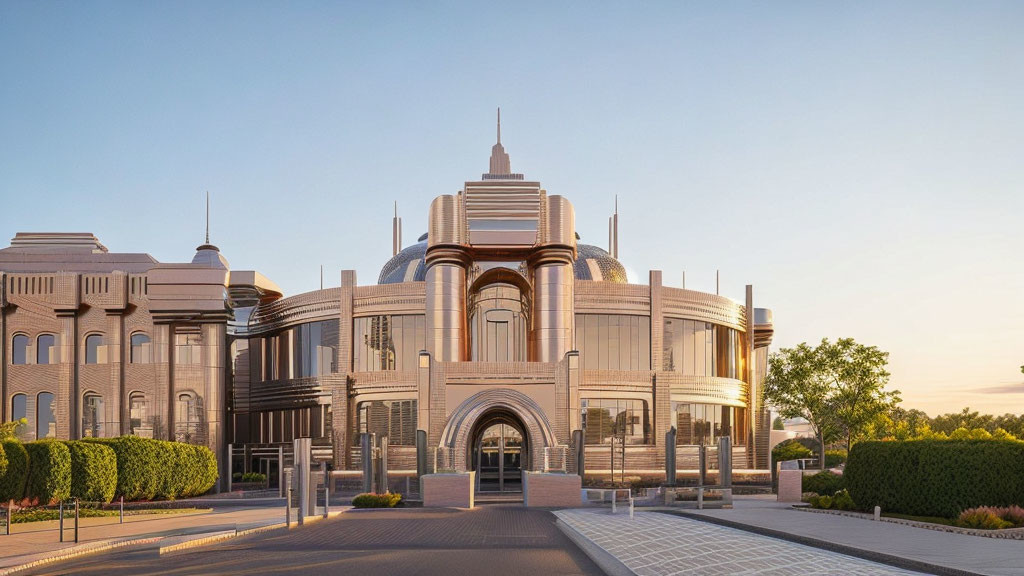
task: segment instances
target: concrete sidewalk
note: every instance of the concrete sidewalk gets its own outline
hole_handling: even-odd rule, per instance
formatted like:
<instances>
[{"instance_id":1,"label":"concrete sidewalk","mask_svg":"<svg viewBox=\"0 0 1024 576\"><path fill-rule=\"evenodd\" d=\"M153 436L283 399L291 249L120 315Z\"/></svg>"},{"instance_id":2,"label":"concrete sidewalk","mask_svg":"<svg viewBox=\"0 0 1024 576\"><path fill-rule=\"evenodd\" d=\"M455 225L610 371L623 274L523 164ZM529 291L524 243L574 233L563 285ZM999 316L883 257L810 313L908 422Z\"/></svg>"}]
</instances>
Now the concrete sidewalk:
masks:
<instances>
[{"instance_id":1,"label":"concrete sidewalk","mask_svg":"<svg viewBox=\"0 0 1024 576\"><path fill-rule=\"evenodd\" d=\"M125 524L120 524L117 517L91 518L80 518L79 544L74 544L73 521L65 520L65 542L59 542L58 521L37 522L12 525L12 535L0 535L0 571L51 556L59 556L75 550L138 539L157 539L180 535L201 534L231 530L244 530L284 522L284 506L268 508L241 507L184 513L125 516Z\"/></svg>"},{"instance_id":2,"label":"concrete sidewalk","mask_svg":"<svg viewBox=\"0 0 1024 576\"><path fill-rule=\"evenodd\" d=\"M715 521L727 525L785 538L819 547L842 551L844 546L868 553L861 557L886 556L909 560L904 566L920 563L948 568L948 573L980 574L1002 576L1024 576L1024 541L981 537L944 532L885 522L828 514L816 514L798 511L788 504L780 504L768 498L736 498L733 509L672 511L681 516Z\"/></svg>"}]
</instances>

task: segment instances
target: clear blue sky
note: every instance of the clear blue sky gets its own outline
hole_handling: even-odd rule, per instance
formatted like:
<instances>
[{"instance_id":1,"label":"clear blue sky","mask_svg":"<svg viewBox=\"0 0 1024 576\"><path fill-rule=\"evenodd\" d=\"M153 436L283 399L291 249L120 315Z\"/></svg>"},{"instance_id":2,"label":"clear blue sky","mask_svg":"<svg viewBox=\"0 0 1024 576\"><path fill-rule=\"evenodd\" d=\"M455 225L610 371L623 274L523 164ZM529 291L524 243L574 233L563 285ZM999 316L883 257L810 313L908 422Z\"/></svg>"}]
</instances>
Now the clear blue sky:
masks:
<instances>
[{"instance_id":1,"label":"clear blue sky","mask_svg":"<svg viewBox=\"0 0 1024 576\"><path fill-rule=\"evenodd\" d=\"M41 230L94 232L112 251L147 251L162 261L188 261L202 239L204 191L212 195L212 238L236 269L258 269L291 294L318 288L321 263L332 286L343 268L357 269L360 282L371 285L390 254L391 202L398 201L408 243L425 230L428 202L484 172L494 138L494 107L503 109L503 138L514 168L573 201L583 241L606 244L606 218L618 193L621 213L621 257L636 281L646 282L648 269L662 269L667 282L714 291L715 269L722 269L722 293L741 300L745 283L754 283L757 305L775 309L777 346L848 335L891 352L892 385L904 391L905 405L934 413L968 406L997 413L1024 411L1024 225L1024 2L689 3L394 3L0 2L0 237Z\"/></svg>"}]
</instances>

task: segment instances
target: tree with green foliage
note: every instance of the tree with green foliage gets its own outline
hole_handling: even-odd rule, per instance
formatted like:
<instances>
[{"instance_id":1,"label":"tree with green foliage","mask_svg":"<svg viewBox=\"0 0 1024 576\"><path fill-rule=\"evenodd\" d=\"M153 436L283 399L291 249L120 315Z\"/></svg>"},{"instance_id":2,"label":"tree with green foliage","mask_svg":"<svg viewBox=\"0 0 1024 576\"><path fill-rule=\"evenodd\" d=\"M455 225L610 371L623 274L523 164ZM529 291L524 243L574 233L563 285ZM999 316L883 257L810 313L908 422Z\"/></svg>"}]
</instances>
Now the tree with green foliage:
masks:
<instances>
[{"instance_id":1,"label":"tree with green foliage","mask_svg":"<svg viewBox=\"0 0 1024 576\"><path fill-rule=\"evenodd\" d=\"M23 427L27 425L27 418L22 418L16 421L4 423L0 423L0 441L17 439L18 434Z\"/></svg>"},{"instance_id":2,"label":"tree with green foliage","mask_svg":"<svg viewBox=\"0 0 1024 576\"><path fill-rule=\"evenodd\" d=\"M819 445L819 455L824 456L826 443L833 441L838 437L838 427L831 404L832 392L832 385L820 368L817 349L811 347L804 342L793 348L784 348L769 357L768 373L764 382L764 395L765 401L775 407L784 418L804 418L811 426ZM819 458L821 466L824 467L824 458Z\"/></svg>"},{"instance_id":3,"label":"tree with green foliage","mask_svg":"<svg viewBox=\"0 0 1024 576\"><path fill-rule=\"evenodd\" d=\"M807 420L819 441L821 456L825 455L825 445L845 436L847 449L882 415L891 411L900 401L899 392L885 390L889 375L886 369L888 354L875 347L860 344L850 338L843 338L833 343L824 338L816 348L803 343L794 348L784 348L770 357L764 392L766 401L776 407L782 416L789 418L801 417Z\"/></svg>"},{"instance_id":4,"label":"tree with green foliage","mask_svg":"<svg viewBox=\"0 0 1024 576\"><path fill-rule=\"evenodd\" d=\"M785 424L783 419L781 416L777 416L773 421L772 430L785 430Z\"/></svg>"}]
</instances>

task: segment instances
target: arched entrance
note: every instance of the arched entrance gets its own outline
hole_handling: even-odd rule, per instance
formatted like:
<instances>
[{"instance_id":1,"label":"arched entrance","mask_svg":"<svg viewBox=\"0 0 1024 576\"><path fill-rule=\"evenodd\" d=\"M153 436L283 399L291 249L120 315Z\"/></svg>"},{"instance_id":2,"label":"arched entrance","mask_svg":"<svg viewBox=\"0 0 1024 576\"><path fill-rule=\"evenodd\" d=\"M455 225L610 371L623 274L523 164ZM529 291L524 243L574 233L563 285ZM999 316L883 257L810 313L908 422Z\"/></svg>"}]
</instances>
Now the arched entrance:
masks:
<instances>
[{"instance_id":1,"label":"arched entrance","mask_svg":"<svg viewBox=\"0 0 1024 576\"><path fill-rule=\"evenodd\" d=\"M438 467L464 471L474 470L473 456L477 437L489 427L486 423L492 418L497 418L496 423L511 424L520 434L523 440L519 465L523 470L543 471L545 449L556 446L557 442L547 418L538 404L532 399L521 392L507 388L491 388L477 393L463 401L450 415L445 425L438 448Z\"/></svg>"},{"instance_id":2,"label":"arched entrance","mask_svg":"<svg viewBox=\"0 0 1024 576\"><path fill-rule=\"evenodd\" d=\"M522 492L522 471L529 468L529 455L528 439L521 421L512 413L502 410L496 410L480 417L474 426L471 445L473 451L469 456L472 469L477 472L477 490L481 492Z\"/></svg>"}]
</instances>

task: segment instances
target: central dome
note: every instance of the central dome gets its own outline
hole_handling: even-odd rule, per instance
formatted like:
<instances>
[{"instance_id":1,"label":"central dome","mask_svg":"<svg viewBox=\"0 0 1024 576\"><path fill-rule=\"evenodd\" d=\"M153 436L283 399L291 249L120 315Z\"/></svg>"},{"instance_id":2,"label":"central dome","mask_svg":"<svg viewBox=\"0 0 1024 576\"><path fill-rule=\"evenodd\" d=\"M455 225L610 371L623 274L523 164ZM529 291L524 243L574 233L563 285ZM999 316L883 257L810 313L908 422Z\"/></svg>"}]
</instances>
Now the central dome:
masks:
<instances>
[{"instance_id":1,"label":"central dome","mask_svg":"<svg viewBox=\"0 0 1024 576\"><path fill-rule=\"evenodd\" d=\"M579 280L592 280L619 283L628 283L624 266L606 251L596 246L577 243L577 256L574 262L574 277ZM425 261L427 242L422 236L421 241L403 249L382 267L377 284L390 284L414 281L425 281L426 268Z\"/></svg>"}]
</instances>

